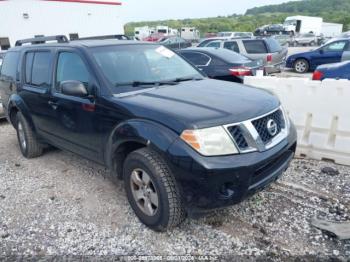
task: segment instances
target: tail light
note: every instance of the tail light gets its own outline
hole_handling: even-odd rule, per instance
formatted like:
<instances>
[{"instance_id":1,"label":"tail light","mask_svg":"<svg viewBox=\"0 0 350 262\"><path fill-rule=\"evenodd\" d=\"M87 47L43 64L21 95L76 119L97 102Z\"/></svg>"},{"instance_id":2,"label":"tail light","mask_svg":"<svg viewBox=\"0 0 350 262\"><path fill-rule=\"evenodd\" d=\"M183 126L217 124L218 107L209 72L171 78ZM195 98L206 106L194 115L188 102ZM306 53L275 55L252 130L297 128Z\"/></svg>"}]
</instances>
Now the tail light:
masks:
<instances>
[{"instance_id":1,"label":"tail light","mask_svg":"<svg viewBox=\"0 0 350 262\"><path fill-rule=\"evenodd\" d=\"M314 71L312 79L315 80L321 80L323 78L324 74L323 72L319 71L315 70L317 71Z\"/></svg>"},{"instance_id":2,"label":"tail light","mask_svg":"<svg viewBox=\"0 0 350 262\"><path fill-rule=\"evenodd\" d=\"M267 57L267 62L272 62L272 54L268 54Z\"/></svg>"},{"instance_id":3,"label":"tail light","mask_svg":"<svg viewBox=\"0 0 350 262\"><path fill-rule=\"evenodd\" d=\"M231 74L231 75L236 76L251 76L252 74L252 72L250 68L246 67L236 67L229 69L229 70Z\"/></svg>"}]
</instances>

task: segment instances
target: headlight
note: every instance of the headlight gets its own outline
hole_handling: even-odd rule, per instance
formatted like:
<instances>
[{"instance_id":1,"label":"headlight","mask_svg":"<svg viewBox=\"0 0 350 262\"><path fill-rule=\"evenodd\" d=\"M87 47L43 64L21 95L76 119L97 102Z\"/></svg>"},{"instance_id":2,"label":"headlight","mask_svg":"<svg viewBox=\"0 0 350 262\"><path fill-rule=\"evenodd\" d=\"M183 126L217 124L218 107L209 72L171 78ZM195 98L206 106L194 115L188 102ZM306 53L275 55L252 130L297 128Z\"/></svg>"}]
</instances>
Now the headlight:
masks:
<instances>
[{"instance_id":1,"label":"headlight","mask_svg":"<svg viewBox=\"0 0 350 262\"><path fill-rule=\"evenodd\" d=\"M286 127L286 128L289 132L290 124L290 119L288 114L284 107L281 105L281 109L283 113L285 121Z\"/></svg>"},{"instance_id":2,"label":"headlight","mask_svg":"<svg viewBox=\"0 0 350 262\"><path fill-rule=\"evenodd\" d=\"M205 156L215 156L224 155L237 154L238 150L226 131L225 131L224 127L220 126L219 127L215 127L203 129L193 130L185 130L181 135L181 139L201 154Z\"/></svg>"}]
</instances>

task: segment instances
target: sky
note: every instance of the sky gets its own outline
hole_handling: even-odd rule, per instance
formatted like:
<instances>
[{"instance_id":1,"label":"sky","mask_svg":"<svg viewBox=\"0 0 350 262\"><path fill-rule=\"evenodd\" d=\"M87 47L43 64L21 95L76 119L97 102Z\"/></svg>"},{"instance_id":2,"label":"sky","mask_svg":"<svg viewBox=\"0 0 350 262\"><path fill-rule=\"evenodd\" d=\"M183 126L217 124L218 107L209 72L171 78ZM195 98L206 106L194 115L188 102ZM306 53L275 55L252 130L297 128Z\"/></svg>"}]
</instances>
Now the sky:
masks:
<instances>
[{"instance_id":1,"label":"sky","mask_svg":"<svg viewBox=\"0 0 350 262\"><path fill-rule=\"evenodd\" d=\"M125 22L138 21L147 21L156 20L175 19L192 18L215 17L220 15L223 16L234 14L243 14L247 9L258 6L283 3L284 2L289 2L285 0L121 0L123 12L122 16Z\"/></svg>"}]
</instances>

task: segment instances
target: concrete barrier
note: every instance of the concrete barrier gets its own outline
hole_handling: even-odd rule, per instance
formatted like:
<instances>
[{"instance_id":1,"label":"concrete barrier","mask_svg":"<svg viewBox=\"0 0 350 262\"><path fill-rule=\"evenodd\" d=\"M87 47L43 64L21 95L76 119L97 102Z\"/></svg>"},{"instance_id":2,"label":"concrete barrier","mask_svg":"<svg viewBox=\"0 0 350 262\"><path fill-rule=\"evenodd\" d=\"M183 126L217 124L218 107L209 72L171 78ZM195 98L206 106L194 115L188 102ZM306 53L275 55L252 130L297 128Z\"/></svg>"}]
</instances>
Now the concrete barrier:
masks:
<instances>
[{"instance_id":1,"label":"concrete barrier","mask_svg":"<svg viewBox=\"0 0 350 262\"><path fill-rule=\"evenodd\" d=\"M324 159L331 160L339 164L350 165L350 81L346 80L335 80L329 79L322 81L314 81L304 78L287 78L265 77L246 77L244 83L249 85L266 89L275 93L280 99L286 110L296 126L298 133L298 146L297 153L298 155L320 160Z\"/></svg>"}]
</instances>

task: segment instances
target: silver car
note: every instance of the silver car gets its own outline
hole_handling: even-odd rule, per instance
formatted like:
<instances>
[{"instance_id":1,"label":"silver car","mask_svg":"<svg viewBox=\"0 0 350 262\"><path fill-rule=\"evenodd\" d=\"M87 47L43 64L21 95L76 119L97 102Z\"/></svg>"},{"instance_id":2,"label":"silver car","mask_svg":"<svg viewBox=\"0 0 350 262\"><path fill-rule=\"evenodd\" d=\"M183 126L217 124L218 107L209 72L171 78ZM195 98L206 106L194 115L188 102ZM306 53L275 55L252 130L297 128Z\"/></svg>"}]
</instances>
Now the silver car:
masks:
<instances>
[{"instance_id":1,"label":"silver car","mask_svg":"<svg viewBox=\"0 0 350 262\"><path fill-rule=\"evenodd\" d=\"M300 45L305 46L303 45L310 46L316 46L318 42L318 39L315 34L309 33L305 33L307 34L301 34L295 37L294 40L293 46L298 46Z\"/></svg>"},{"instance_id":2,"label":"silver car","mask_svg":"<svg viewBox=\"0 0 350 262\"><path fill-rule=\"evenodd\" d=\"M288 48L281 46L275 39L271 38L265 38L263 39L237 39L223 40L219 39L217 40L211 41L204 46L206 47L221 48L225 48L234 51L243 55L253 60L262 60L264 64L265 70L267 74L273 73L280 72L284 66L288 52Z\"/></svg>"}]
</instances>

